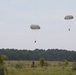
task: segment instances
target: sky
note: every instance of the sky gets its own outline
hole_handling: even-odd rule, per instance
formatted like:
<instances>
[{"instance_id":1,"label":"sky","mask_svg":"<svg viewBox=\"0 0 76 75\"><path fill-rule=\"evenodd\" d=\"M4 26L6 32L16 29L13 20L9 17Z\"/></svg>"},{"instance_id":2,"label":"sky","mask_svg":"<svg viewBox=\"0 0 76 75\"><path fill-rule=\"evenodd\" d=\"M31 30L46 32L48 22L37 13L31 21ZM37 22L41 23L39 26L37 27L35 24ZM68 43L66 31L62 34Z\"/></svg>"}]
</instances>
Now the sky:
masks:
<instances>
[{"instance_id":1,"label":"sky","mask_svg":"<svg viewBox=\"0 0 76 75\"><path fill-rule=\"evenodd\" d=\"M7 49L5 48L13 49L11 48L17 49L21 49L34 50L35 48L42 49L46 49L44 50L51 49L60 49L75 50L76 52L76 0L0 0L0 49L4 48ZM40 30L33 30L29 27L33 24L38 24L40 26ZM66 20L63 18L67 15L73 15L74 19L70 20ZM68 31L68 28L70 28L70 31ZM36 43L33 42L36 40Z\"/></svg>"}]
</instances>

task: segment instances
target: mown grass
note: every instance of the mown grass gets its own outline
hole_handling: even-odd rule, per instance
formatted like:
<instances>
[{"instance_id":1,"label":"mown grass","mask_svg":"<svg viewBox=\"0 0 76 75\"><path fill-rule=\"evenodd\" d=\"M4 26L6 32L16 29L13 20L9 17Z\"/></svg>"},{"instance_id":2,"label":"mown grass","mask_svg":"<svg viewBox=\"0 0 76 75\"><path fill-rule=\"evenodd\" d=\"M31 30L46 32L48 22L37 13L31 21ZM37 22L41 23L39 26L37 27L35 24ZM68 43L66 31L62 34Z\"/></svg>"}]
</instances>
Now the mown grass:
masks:
<instances>
[{"instance_id":1,"label":"mown grass","mask_svg":"<svg viewBox=\"0 0 76 75\"><path fill-rule=\"evenodd\" d=\"M35 67L33 67L35 68L31 67L32 61L7 61L6 60L5 65L8 71L8 75L76 75L76 71L73 71L72 68L72 62L69 62L68 66L65 66L64 62L57 62L53 61L55 62L47 61L48 65L46 65L43 67L40 66L39 61L35 61Z\"/></svg>"}]
</instances>

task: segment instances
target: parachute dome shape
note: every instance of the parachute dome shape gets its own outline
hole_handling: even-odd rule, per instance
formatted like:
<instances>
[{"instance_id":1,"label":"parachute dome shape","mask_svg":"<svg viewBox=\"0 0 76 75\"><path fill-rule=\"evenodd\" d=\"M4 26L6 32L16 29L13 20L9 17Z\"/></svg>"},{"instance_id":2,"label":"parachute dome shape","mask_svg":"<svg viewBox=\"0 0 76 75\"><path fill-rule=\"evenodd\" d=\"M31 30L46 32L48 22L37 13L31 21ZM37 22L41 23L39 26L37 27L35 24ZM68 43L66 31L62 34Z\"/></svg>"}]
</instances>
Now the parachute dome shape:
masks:
<instances>
[{"instance_id":1,"label":"parachute dome shape","mask_svg":"<svg viewBox=\"0 0 76 75\"><path fill-rule=\"evenodd\" d=\"M67 17L66 15L64 19L66 20L70 20L74 18L72 15L67 15Z\"/></svg>"},{"instance_id":2,"label":"parachute dome shape","mask_svg":"<svg viewBox=\"0 0 76 75\"><path fill-rule=\"evenodd\" d=\"M34 25L34 24L29 27L34 30L40 29L40 26L38 25Z\"/></svg>"}]
</instances>

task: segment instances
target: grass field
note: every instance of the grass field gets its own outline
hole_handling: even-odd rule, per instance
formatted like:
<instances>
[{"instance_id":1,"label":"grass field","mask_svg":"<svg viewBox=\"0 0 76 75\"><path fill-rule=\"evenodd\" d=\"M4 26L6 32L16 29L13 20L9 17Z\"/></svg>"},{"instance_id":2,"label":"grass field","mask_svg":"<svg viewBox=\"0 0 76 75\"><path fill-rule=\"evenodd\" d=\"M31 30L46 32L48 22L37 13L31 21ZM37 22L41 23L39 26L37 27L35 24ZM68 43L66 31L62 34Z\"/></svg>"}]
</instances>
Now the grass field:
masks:
<instances>
[{"instance_id":1,"label":"grass field","mask_svg":"<svg viewBox=\"0 0 76 75\"><path fill-rule=\"evenodd\" d=\"M6 67L8 71L8 75L76 75L76 70L72 70L73 65L72 67L73 63L74 62L68 62L70 63L66 66L65 67L65 62L49 61L47 61L47 65L46 63L44 67L41 67L39 61L35 61L35 67L31 67L32 63L32 61L5 61L5 67ZM6 75L6 74L5 73L5 75Z\"/></svg>"}]
</instances>

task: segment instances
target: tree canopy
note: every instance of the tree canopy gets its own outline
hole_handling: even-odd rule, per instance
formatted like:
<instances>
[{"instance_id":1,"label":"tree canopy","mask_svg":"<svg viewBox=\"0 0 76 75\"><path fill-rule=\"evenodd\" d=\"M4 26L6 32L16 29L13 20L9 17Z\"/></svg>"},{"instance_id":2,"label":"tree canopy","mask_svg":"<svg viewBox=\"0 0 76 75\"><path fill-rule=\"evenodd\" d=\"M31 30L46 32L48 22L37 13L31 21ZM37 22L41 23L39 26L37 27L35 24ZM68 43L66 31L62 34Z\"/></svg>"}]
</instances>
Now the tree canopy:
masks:
<instances>
[{"instance_id":1,"label":"tree canopy","mask_svg":"<svg viewBox=\"0 0 76 75\"><path fill-rule=\"evenodd\" d=\"M59 49L50 49L46 50L40 49L36 49L32 51L33 50L25 50L11 49L0 49L0 55L6 55L9 61L10 60L39 60L41 58L45 58L45 60L52 61L62 61L66 60L71 61L76 61L76 52L75 51L71 51Z\"/></svg>"}]
</instances>

